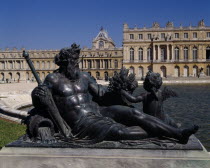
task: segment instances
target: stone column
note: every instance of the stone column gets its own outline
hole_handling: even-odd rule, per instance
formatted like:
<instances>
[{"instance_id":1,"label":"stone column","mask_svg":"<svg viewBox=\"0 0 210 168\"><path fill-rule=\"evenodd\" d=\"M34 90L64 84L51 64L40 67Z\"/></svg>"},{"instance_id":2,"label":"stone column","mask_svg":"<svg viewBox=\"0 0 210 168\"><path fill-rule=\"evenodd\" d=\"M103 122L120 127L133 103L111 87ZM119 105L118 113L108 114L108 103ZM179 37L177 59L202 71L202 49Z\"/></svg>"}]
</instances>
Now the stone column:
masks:
<instances>
[{"instance_id":1,"label":"stone column","mask_svg":"<svg viewBox=\"0 0 210 168\"><path fill-rule=\"evenodd\" d=\"M7 69L7 61L3 62L5 63L5 69Z\"/></svg>"},{"instance_id":2,"label":"stone column","mask_svg":"<svg viewBox=\"0 0 210 168\"><path fill-rule=\"evenodd\" d=\"M206 60L206 46L204 44L202 47L203 52L202 53L202 59L205 60Z\"/></svg>"},{"instance_id":3,"label":"stone column","mask_svg":"<svg viewBox=\"0 0 210 168\"><path fill-rule=\"evenodd\" d=\"M189 60L192 61L193 60L192 51L192 47L193 46L189 45Z\"/></svg>"},{"instance_id":4,"label":"stone column","mask_svg":"<svg viewBox=\"0 0 210 168\"><path fill-rule=\"evenodd\" d=\"M146 62L147 60L147 47L145 45L143 48L143 61Z\"/></svg>"},{"instance_id":5,"label":"stone column","mask_svg":"<svg viewBox=\"0 0 210 168\"><path fill-rule=\"evenodd\" d=\"M183 53L184 54L183 46L180 46L180 60L183 61L184 59Z\"/></svg>"},{"instance_id":6,"label":"stone column","mask_svg":"<svg viewBox=\"0 0 210 168\"><path fill-rule=\"evenodd\" d=\"M167 43L167 54L166 52L167 57L167 61L169 61L170 57L169 49L169 45Z\"/></svg>"},{"instance_id":7,"label":"stone column","mask_svg":"<svg viewBox=\"0 0 210 168\"><path fill-rule=\"evenodd\" d=\"M15 69L15 61L12 61L12 69Z\"/></svg>"},{"instance_id":8,"label":"stone column","mask_svg":"<svg viewBox=\"0 0 210 168\"><path fill-rule=\"evenodd\" d=\"M23 61L23 69L25 69L25 61Z\"/></svg>"},{"instance_id":9,"label":"stone column","mask_svg":"<svg viewBox=\"0 0 210 168\"><path fill-rule=\"evenodd\" d=\"M137 45L134 49L134 62L137 60L139 60L138 53L138 48Z\"/></svg>"},{"instance_id":10,"label":"stone column","mask_svg":"<svg viewBox=\"0 0 210 168\"><path fill-rule=\"evenodd\" d=\"M171 51L172 49L171 53L172 51L172 61L176 60L174 58L174 46L172 45Z\"/></svg>"},{"instance_id":11,"label":"stone column","mask_svg":"<svg viewBox=\"0 0 210 168\"><path fill-rule=\"evenodd\" d=\"M161 62L161 49L159 44L158 47L158 61Z\"/></svg>"},{"instance_id":12,"label":"stone column","mask_svg":"<svg viewBox=\"0 0 210 168\"><path fill-rule=\"evenodd\" d=\"M155 45L153 45L153 61L156 60L156 54Z\"/></svg>"}]
</instances>

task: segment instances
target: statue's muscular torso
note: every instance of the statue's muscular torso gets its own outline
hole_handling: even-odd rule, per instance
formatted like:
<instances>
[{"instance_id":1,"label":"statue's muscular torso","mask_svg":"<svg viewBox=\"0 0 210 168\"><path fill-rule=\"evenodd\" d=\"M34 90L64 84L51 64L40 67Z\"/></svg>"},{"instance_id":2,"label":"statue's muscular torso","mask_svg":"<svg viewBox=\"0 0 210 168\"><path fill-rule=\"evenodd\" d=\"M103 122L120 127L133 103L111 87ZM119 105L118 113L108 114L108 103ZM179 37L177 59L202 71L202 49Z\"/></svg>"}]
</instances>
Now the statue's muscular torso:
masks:
<instances>
[{"instance_id":1,"label":"statue's muscular torso","mask_svg":"<svg viewBox=\"0 0 210 168\"><path fill-rule=\"evenodd\" d=\"M80 120L80 118L90 112L97 112L97 105L92 102L92 99L89 90L91 86L91 81L90 76L85 73L81 72L79 77L76 81L70 80L69 79L65 77L65 75L58 73L53 73L48 75L45 80L44 83L50 89L53 96L55 102L61 115L68 124L69 125L70 125L72 129L76 123ZM93 89L94 91L94 87L93 85Z\"/></svg>"}]
</instances>

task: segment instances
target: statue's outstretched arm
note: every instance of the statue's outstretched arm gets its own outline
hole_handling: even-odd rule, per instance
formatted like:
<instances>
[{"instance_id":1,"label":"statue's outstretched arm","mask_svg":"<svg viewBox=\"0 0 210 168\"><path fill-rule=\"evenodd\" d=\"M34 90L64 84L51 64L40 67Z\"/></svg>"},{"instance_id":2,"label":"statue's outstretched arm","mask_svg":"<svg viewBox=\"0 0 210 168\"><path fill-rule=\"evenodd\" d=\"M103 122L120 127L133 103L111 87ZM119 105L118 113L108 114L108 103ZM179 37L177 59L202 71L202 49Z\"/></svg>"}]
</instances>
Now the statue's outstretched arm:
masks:
<instances>
[{"instance_id":1,"label":"statue's outstretched arm","mask_svg":"<svg viewBox=\"0 0 210 168\"><path fill-rule=\"evenodd\" d=\"M134 96L128 92L124 90L121 90L122 97L123 95L129 102L134 103L135 103L143 101L144 97L144 96L139 95L141 96Z\"/></svg>"}]
</instances>

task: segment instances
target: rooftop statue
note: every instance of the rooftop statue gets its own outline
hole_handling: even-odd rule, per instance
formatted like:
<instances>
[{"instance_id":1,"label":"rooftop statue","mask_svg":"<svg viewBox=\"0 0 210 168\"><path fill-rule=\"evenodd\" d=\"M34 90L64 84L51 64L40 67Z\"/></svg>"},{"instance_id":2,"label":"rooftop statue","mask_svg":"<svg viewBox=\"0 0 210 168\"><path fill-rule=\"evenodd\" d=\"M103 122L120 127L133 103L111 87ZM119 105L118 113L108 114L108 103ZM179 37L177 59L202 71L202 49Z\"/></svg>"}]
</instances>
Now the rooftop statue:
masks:
<instances>
[{"instance_id":1,"label":"rooftop statue","mask_svg":"<svg viewBox=\"0 0 210 168\"><path fill-rule=\"evenodd\" d=\"M142 112L135 108L126 101L122 91L123 90L130 94L133 92L138 85L134 75L128 75L128 71L124 68L121 69L120 73L116 73L110 81L109 86L103 86L98 84L88 73L80 71L79 66L79 59L80 49L78 45L72 44L70 48L63 48L55 57L55 62L60 68L47 76L43 83L39 83L38 87L35 88L32 93L32 99L34 107L26 121L27 127L27 137L28 141L43 143L54 143L58 141L73 142L80 142L82 141L91 144L106 141L137 140L153 137L163 138L164 137L170 138L181 144L186 144L190 136L198 131L198 126L197 125L187 128L181 129L167 124L158 118ZM148 110L157 110L152 105L148 104L148 106L143 106ZM155 98L159 99L158 92L153 91ZM145 83L145 88L150 87L150 83Z\"/></svg>"}]
</instances>

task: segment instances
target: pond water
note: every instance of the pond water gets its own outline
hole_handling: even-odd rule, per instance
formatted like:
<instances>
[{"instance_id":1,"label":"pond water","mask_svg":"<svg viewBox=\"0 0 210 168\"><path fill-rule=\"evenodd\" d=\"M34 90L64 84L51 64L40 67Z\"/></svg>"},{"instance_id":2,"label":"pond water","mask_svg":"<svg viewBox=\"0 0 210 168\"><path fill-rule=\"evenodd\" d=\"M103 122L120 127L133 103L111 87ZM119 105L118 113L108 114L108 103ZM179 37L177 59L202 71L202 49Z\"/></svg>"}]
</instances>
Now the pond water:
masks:
<instances>
[{"instance_id":1,"label":"pond water","mask_svg":"<svg viewBox=\"0 0 210 168\"><path fill-rule=\"evenodd\" d=\"M199 130L196 134L196 136L202 143L206 148L209 152L210 150L210 85L208 84L195 84L191 85L187 84L185 85L181 84L183 85L164 85L171 89L177 92L178 96L178 97L174 98L170 98L164 102L164 112L166 113L176 121L182 124L182 126L187 126L195 124L199 125ZM139 86L134 93L134 95L137 95L141 93L146 92L145 91L142 86ZM142 110L142 103L138 103L134 106ZM29 107L21 109L27 111L33 107Z\"/></svg>"}]
</instances>

